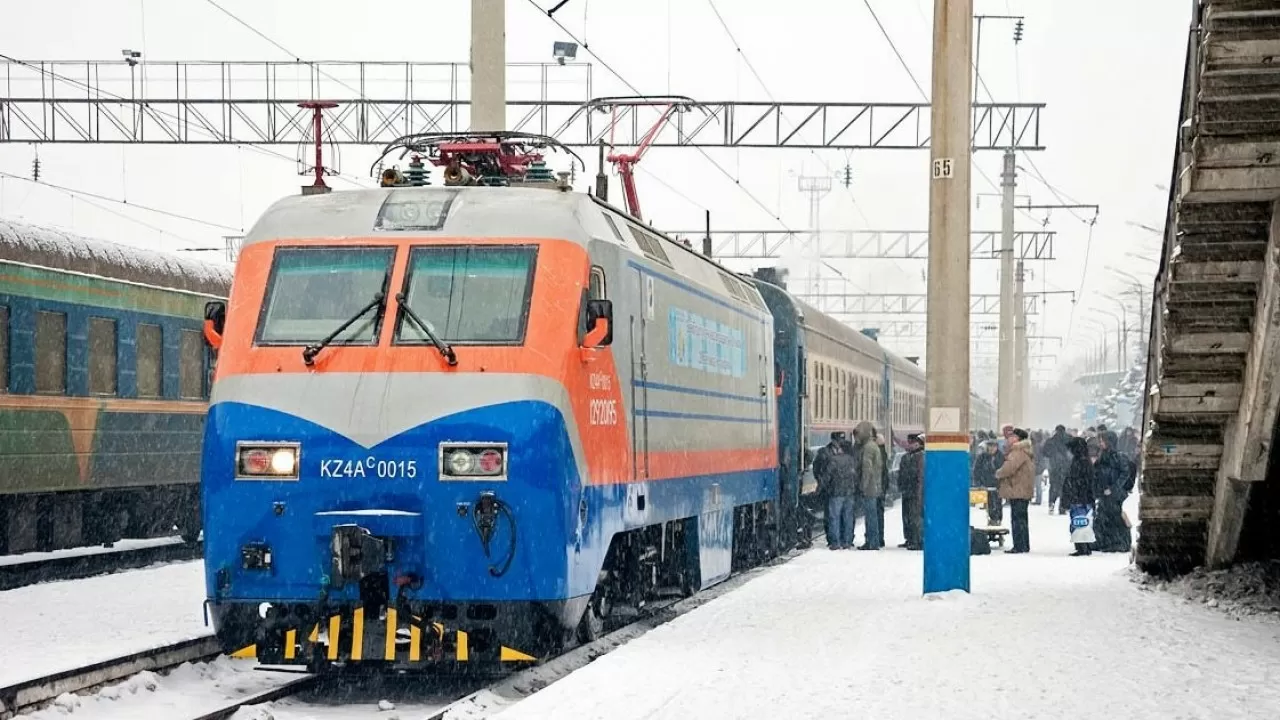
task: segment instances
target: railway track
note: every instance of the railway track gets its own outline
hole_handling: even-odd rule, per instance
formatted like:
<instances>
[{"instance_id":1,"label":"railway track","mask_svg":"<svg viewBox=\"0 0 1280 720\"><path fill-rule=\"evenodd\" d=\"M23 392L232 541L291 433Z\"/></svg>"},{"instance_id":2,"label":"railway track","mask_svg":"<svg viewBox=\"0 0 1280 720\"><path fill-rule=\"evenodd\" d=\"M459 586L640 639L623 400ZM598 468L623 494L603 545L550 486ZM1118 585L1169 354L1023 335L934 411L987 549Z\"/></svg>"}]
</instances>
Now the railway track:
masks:
<instances>
[{"instance_id":1,"label":"railway track","mask_svg":"<svg viewBox=\"0 0 1280 720\"><path fill-rule=\"evenodd\" d=\"M117 681L146 670L163 671L185 663L210 660L222 654L215 636L209 635L134 653L98 663L37 678L0 688L0 720L6 720L23 711L39 707L66 693L78 693Z\"/></svg>"},{"instance_id":2,"label":"railway track","mask_svg":"<svg viewBox=\"0 0 1280 720\"><path fill-rule=\"evenodd\" d=\"M175 539L172 543L127 549L64 555L27 561L0 564L0 591L8 590L48 581L79 579L147 566L155 563L196 560L202 558L202 543L189 544Z\"/></svg>"},{"instance_id":3,"label":"railway track","mask_svg":"<svg viewBox=\"0 0 1280 720\"><path fill-rule=\"evenodd\" d=\"M427 717L433 720L442 720L450 710L463 709L467 718L483 718L527 697L625 643L738 587L759 573L793 558L804 551L794 551L738 573L722 583L690 597L649 603L639 615L595 641L572 648L538 665L505 676L478 689L458 692ZM7 720L19 714L45 706L64 694L82 693L117 682L144 671L163 673L183 664L212 661L222 654L216 637L209 635L136 653L0 688L0 720ZM227 720L243 707L273 702L313 689L325 678L318 675L300 674L276 686L227 700L220 706L193 716L188 720Z\"/></svg>"}]
</instances>

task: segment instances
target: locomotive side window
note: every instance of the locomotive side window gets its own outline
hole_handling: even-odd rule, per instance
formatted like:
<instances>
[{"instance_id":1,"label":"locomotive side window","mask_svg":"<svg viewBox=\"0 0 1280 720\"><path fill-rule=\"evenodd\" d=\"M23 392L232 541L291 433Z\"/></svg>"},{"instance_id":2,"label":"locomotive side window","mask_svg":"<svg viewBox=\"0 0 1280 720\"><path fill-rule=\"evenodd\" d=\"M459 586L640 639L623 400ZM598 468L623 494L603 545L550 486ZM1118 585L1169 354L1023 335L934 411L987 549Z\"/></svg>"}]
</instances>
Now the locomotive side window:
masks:
<instances>
[{"instance_id":1,"label":"locomotive side window","mask_svg":"<svg viewBox=\"0 0 1280 720\"><path fill-rule=\"evenodd\" d=\"M410 254L404 289L408 306L445 342L468 344L519 344L523 342L527 322L537 250L534 246L432 246L413 248ZM395 338L398 343L427 343L430 339L413 323L405 323L402 316L397 325Z\"/></svg>"},{"instance_id":2,"label":"locomotive side window","mask_svg":"<svg viewBox=\"0 0 1280 720\"><path fill-rule=\"evenodd\" d=\"M6 306L0 306L0 393L8 392L9 386L9 308Z\"/></svg>"},{"instance_id":3,"label":"locomotive side window","mask_svg":"<svg viewBox=\"0 0 1280 720\"><path fill-rule=\"evenodd\" d=\"M57 312L37 311L35 341L36 349L36 389L38 393L60 394L66 392L66 352L67 348L66 325L66 314Z\"/></svg>"},{"instance_id":4,"label":"locomotive side window","mask_svg":"<svg viewBox=\"0 0 1280 720\"><path fill-rule=\"evenodd\" d=\"M599 266L592 266L590 271L589 288L589 299L607 299L607 290L606 279L604 269Z\"/></svg>"},{"instance_id":5,"label":"locomotive side window","mask_svg":"<svg viewBox=\"0 0 1280 720\"><path fill-rule=\"evenodd\" d=\"M159 398L162 393L162 372L163 368L162 351L162 329L159 325L139 324L137 328L136 349L137 384L138 398Z\"/></svg>"},{"instance_id":6,"label":"locomotive side window","mask_svg":"<svg viewBox=\"0 0 1280 720\"><path fill-rule=\"evenodd\" d=\"M91 317L89 321L88 354L89 393L93 395L115 395L117 391L117 345L116 322L109 318Z\"/></svg>"},{"instance_id":7,"label":"locomotive side window","mask_svg":"<svg viewBox=\"0 0 1280 720\"><path fill-rule=\"evenodd\" d=\"M386 293L395 249L390 247L282 247L276 250L256 339L259 344L296 345L318 342L350 320L356 319L334 340L332 344L367 345L375 341L386 303L370 308L378 293Z\"/></svg>"},{"instance_id":8,"label":"locomotive side window","mask_svg":"<svg viewBox=\"0 0 1280 720\"><path fill-rule=\"evenodd\" d=\"M201 399L204 395L204 358L205 354L202 335L198 331L183 329L180 336L179 359L180 398L185 399Z\"/></svg>"}]
</instances>

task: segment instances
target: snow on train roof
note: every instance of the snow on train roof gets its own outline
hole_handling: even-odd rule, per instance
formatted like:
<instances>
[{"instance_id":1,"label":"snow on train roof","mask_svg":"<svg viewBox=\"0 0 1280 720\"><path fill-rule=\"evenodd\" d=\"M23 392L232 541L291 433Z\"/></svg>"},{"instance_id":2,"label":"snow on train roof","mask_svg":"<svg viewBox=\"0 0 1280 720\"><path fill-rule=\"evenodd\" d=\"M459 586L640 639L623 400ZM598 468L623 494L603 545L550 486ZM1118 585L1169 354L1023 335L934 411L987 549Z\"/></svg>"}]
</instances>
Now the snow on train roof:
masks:
<instances>
[{"instance_id":1,"label":"snow on train roof","mask_svg":"<svg viewBox=\"0 0 1280 720\"><path fill-rule=\"evenodd\" d=\"M245 246L271 240L368 237L396 230L389 227L379 228L379 217L388 198L395 194L400 203L421 203L420 216L434 221L436 229L416 228L411 231L414 235L443 235L465 237L547 237L586 242L581 216L583 204L591 202L584 194L539 188L426 186L348 190L309 196L295 195L282 198L268 208L245 236Z\"/></svg>"},{"instance_id":2,"label":"snow on train roof","mask_svg":"<svg viewBox=\"0 0 1280 720\"><path fill-rule=\"evenodd\" d=\"M167 253L88 238L58 230L0 218L0 259L8 261L75 272L137 283L224 297L228 294L234 269L230 264L208 262Z\"/></svg>"}]
</instances>

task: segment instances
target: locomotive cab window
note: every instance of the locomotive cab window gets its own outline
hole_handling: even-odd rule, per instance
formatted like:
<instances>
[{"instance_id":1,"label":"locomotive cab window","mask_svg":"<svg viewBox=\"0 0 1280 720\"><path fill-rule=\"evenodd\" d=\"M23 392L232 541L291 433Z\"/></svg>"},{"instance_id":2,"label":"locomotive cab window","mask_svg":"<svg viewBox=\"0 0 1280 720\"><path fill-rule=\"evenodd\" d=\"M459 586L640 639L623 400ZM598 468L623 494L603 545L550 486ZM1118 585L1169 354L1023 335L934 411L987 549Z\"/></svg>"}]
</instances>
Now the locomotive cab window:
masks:
<instances>
[{"instance_id":1,"label":"locomotive cab window","mask_svg":"<svg viewBox=\"0 0 1280 720\"><path fill-rule=\"evenodd\" d=\"M436 336L447 343L503 345L522 344L526 329L537 250L534 246L432 246L412 248L409 258L404 290L406 305L428 325ZM405 323L403 312L397 323L395 339L398 344L423 344L431 341L414 322Z\"/></svg>"},{"instance_id":2,"label":"locomotive cab window","mask_svg":"<svg viewBox=\"0 0 1280 720\"><path fill-rule=\"evenodd\" d=\"M588 298L593 300L602 299L607 299L607 290L606 279L604 269L598 266L592 266L590 272Z\"/></svg>"},{"instance_id":3,"label":"locomotive cab window","mask_svg":"<svg viewBox=\"0 0 1280 720\"><path fill-rule=\"evenodd\" d=\"M351 320L349 325L333 340L333 344L368 345L375 341L386 303L373 304L379 293L386 293L395 249L390 247L283 247L276 250L257 334L257 343L267 345L297 345L318 342Z\"/></svg>"}]
</instances>

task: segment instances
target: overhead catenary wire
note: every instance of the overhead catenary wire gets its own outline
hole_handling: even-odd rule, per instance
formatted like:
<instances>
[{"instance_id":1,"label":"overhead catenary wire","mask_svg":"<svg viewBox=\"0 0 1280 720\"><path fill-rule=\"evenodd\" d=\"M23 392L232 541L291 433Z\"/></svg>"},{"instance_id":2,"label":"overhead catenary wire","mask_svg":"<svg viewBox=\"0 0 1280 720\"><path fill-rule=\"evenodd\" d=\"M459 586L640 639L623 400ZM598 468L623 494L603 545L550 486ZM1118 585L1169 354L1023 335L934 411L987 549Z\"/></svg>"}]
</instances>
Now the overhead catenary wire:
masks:
<instances>
[{"instance_id":1,"label":"overhead catenary wire","mask_svg":"<svg viewBox=\"0 0 1280 720\"><path fill-rule=\"evenodd\" d=\"M0 170L0 176L17 180L75 195L104 201L161 215L168 217L217 229L235 232L242 232L243 228L238 228L187 215L103 195L91 192L63 186L43 181L36 181L29 178Z\"/></svg>"},{"instance_id":2,"label":"overhead catenary wire","mask_svg":"<svg viewBox=\"0 0 1280 720\"><path fill-rule=\"evenodd\" d=\"M776 98L761 75L753 64L721 13L714 0L706 0L709 6L743 63L772 103L778 103ZM853 193L851 188L845 187L846 193L853 207L862 219L865 226L870 226L870 223ZM822 164L829 176L835 176L835 170L811 147L808 152ZM785 122L786 118L785 111L779 104L778 108L779 118ZM867 291L846 278L841 275L849 285L859 290ZM894 259L893 264L903 272L907 271Z\"/></svg>"}]
</instances>

